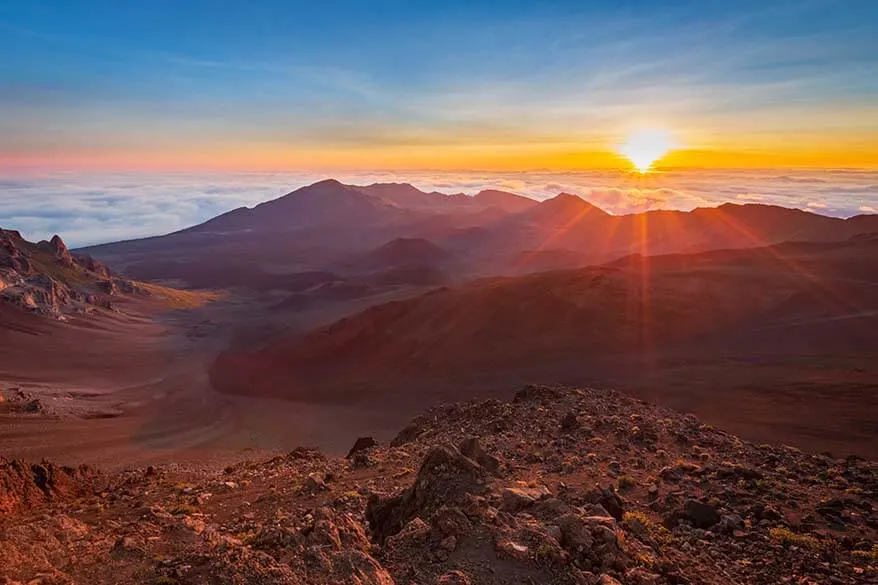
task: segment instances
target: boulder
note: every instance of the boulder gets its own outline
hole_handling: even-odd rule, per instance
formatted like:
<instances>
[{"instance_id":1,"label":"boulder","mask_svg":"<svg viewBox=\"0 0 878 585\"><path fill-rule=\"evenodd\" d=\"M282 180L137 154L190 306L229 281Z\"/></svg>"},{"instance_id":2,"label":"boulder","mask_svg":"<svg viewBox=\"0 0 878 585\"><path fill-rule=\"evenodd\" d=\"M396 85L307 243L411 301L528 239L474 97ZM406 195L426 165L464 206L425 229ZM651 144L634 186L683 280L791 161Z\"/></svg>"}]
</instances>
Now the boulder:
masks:
<instances>
[{"instance_id":1,"label":"boulder","mask_svg":"<svg viewBox=\"0 0 878 585\"><path fill-rule=\"evenodd\" d=\"M533 505L538 501L551 495L549 489L541 485L534 487L512 487L503 489L501 493L503 503L502 507L504 511L515 512Z\"/></svg>"},{"instance_id":2,"label":"boulder","mask_svg":"<svg viewBox=\"0 0 878 585\"><path fill-rule=\"evenodd\" d=\"M355 454L362 452L377 446L379 444L370 436L358 438L346 456L347 459L352 459Z\"/></svg>"},{"instance_id":3,"label":"boulder","mask_svg":"<svg viewBox=\"0 0 878 585\"><path fill-rule=\"evenodd\" d=\"M397 496L386 498L381 498L373 494L367 504L366 517L372 532L380 542L401 530L404 525L417 516L424 518L429 516L443 506L465 505L468 495L481 495L487 491L487 485L490 475L486 469L451 446L437 446L428 452L420 468L413 485Z\"/></svg>"},{"instance_id":4,"label":"boulder","mask_svg":"<svg viewBox=\"0 0 878 585\"><path fill-rule=\"evenodd\" d=\"M473 460L493 474L499 475L501 464L498 458L487 453L480 444L477 438L473 437L463 440L458 447L459 451L465 456Z\"/></svg>"},{"instance_id":5,"label":"boulder","mask_svg":"<svg viewBox=\"0 0 878 585\"><path fill-rule=\"evenodd\" d=\"M702 529L707 529L712 527L720 522L721 518L720 514L714 506L692 499L684 502L683 508L674 512L665 518L665 525L669 528L673 528L677 526L681 520L691 523L694 527Z\"/></svg>"}]
</instances>

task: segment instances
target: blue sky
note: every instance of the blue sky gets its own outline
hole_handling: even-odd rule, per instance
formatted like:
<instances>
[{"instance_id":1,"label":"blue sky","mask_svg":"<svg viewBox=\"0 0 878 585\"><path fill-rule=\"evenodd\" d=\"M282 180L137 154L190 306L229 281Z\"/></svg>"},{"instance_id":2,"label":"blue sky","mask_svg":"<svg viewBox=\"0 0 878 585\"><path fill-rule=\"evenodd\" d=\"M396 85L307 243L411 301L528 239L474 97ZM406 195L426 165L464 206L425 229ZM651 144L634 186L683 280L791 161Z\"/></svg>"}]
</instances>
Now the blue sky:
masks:
<instances>
[{"instance_id":1,"label":"blue sky","mask_svg":"<svg viewBox=\"0 0 878 585\"><path fill-rule=\"evenodd\" d=\"M688 148L734 151L831 151L842 157L878 148L878 2L867 0L815 0L743 2L635 1L522 2L518 1L371 2L225 1L147 2L0 0L0 163L81 166L170 166L339 167L460 167L467 164L511 168L520 160L559 160L571 153L607 151L636 124L660 125L673 131Z\"/></svg>"}]
</instances>

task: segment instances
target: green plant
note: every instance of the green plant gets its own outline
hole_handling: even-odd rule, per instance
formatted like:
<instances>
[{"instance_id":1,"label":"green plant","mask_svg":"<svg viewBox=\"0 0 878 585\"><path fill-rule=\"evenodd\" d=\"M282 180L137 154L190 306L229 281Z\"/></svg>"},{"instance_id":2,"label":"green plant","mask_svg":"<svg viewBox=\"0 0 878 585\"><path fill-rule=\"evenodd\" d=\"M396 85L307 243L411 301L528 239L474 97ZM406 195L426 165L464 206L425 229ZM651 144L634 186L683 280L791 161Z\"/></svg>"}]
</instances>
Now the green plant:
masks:
<instances>
[{"instance_id":1,"label":"green plant","mask_svg":"<svg viewBox=\"0 0 878 585\"><path fill-rule=\"evenodd\" d=\"M635 511L624 512L623 521L630 526L635 531L642 531L657 543L663 545L669 543L673 538L672 533L662 525L653 521L653 520L643 512Z\"/></svg>"},{"instance_id":2,"label":"green plant","mask_svg":"<svg viewBox=\"0 0 878 585\"><path fill-rule=\"evenodd\" d=\"M797 534L786 528L780 527L776 527L769 530L769 535L771 539L785 546L797 546L814 550L819 549L821 544L819 539L810 535Z\"/></svg>"}]
</instances>

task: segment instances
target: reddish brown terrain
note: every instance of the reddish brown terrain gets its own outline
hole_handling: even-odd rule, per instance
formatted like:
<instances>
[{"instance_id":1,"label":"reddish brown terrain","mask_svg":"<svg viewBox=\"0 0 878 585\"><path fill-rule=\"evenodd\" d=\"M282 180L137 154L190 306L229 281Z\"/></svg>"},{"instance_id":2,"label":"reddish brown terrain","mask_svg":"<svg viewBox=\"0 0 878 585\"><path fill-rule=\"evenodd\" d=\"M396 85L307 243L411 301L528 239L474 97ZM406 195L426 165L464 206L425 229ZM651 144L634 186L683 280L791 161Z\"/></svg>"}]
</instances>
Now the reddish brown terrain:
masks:
<instances>
[{"instance_id":1,"label":"reddish brown terrain","mask_svg":"<svg viewBox=\"0 0 878 585\"><path fill-rule=\"evenodd\" d=\"M698 420L609 391L528 386L517 392L512 401L474 401L434 409L414 419L387 444L361 438L346 459L302 448L270 458L243 462L211 474L176 466L139 468L113 473L10 461L0 463L0 576L6 584L41 583L185 584L508 585L524 583L570 585L689 585L864 584L878 581L878 519L874 506L878 488L878 469L872 461L805 454L794 448L752 444Z\"/></svg>"},{"instance_id":2,"label":"reddish brown terrain","mask_svg":"<svg viewBox=\"0 0 878 585\"><path fill-rule=\"evenodd\" d=\"M501 191L446 195L395 183L356 187L325 180L251 209L242 208L176 234L70 252L59 237L32 244L13 231L0 232L0 585L53 583L441 585L547 583L586 585L853 584L878 582L876 495L878 491L878 225L873 214L842 220L791 209L754 205L613 216L571 194L539 202Z\"/></svg>"},{"instance_id":3,"label":"reddish brown terrain","mask_svg":"<svg viewBox=\"0 0 878 585\"><path fill-rule=\"evenodd\" d=\"M838 244L785 244L767 248L652 257L634 256L608 265L512 278L486 279L455 288L442 288L418 297L377 306L303 336L277 342L255 353L224 353L212 367L213 386L223 391L250 396L273 396L322 403L382 403L400 410L420 408L421 404L461 399L476 392L491 394L516 380L617 385L645 396L704 414L709 420L756 439L788 441L812 449L875 456L878 385L875 357L878 347L878 239L865 237Z\"/></svg>"}]
</instances>

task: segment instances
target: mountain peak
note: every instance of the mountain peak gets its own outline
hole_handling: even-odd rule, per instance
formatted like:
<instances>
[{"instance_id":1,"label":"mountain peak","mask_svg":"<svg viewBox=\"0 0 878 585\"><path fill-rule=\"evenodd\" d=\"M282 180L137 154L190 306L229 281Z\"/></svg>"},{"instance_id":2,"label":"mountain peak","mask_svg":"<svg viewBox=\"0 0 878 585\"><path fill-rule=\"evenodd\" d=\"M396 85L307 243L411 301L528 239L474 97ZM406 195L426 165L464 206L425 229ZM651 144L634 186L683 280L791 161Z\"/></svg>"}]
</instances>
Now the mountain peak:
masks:
<instances>
[{"instance_id":1,"label":"mountain peak","mask_svg":"<svg viewBox=\"0 0 878 585\"><path fill-rule=\"evenodd\" d=\"M505 191L494 189L485 189L476 194L473 199L477 202L487 206L497 207L509 212L515 212L525 210L538 204L538 202L528 197Z\"/></svg>"},{"instance_id":2,"label":"mountain peak","mask_svg":"<svg viewBox=\"0 0 878 585\"><path fill-rule=\"evenodd\" d=\"M328 187L343 187L348 186L333 178L328 178L311 184L301 188L303 189L307 188Z\"/></svg>"},{"instance_id":3,"label":"mountain peak","mask_svg":"<svg viewBox=\"0 0 878 585\"><path fill-rule=\"evenodd\" d=\"M547 207L561 209L575 210L577 211L592 210L596 211L603 215L609 215L605 211L582 198L581 196L565 192L562 192L557 195L540 203L540 207Z\"/></svg>"}]
</instances>

